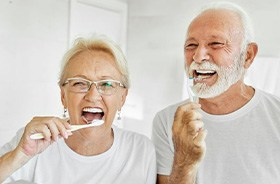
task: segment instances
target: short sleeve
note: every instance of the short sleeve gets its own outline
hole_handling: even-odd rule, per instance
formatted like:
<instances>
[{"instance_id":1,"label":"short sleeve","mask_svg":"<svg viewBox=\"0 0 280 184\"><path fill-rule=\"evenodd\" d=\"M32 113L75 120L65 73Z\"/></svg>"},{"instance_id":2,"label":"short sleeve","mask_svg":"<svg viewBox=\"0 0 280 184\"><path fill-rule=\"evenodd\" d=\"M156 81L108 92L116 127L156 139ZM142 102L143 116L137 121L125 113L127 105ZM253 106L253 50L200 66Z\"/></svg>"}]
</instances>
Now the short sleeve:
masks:
<instances>
[{"instance_id":1,"label":"short sleeve","mask_svg":"<svg viewBox=\"0 0 280 184\"><path fill-rule=\"evenodd\" d=\"M17 132L15 137L13 137L11 141L3 145L0 149L0 156L1 156L14 149L15 149L19 142L24 131L24 128L20 128L22 129L18 130L18 132Z\"/></svg>"},{"instance_id":2,"label":"short sleeve","mask_svg":"<svg viewBox=\"0 0 280 184\"><path fill-rule=\"evenodd\" d=\"M173 121L171 122L171 126L168 122L169 119L168 116L164 116L163 112L158 112L160 113L157 113L153 121L152 140L154 143L156 149L157 165L157 173L161 175L170 175L172 169L174 153L174 149L173 147L172 140L171 127L173 123Z\"/></svg>"},{"instance_id":3,"label":"short sleeve","mask_svg":"<svg viewBox=\"0 0 280 184\"><path fill-rule=\"evenodd\" d=\"M156 174L157 172L156 167L157 169L156 164L156 154L155 149L153 144L151 142L151 146L149 146L148 152L149 158L148 162L147 177L146 183L149 184L156 183Z\"/></svg>"}]
</instances>

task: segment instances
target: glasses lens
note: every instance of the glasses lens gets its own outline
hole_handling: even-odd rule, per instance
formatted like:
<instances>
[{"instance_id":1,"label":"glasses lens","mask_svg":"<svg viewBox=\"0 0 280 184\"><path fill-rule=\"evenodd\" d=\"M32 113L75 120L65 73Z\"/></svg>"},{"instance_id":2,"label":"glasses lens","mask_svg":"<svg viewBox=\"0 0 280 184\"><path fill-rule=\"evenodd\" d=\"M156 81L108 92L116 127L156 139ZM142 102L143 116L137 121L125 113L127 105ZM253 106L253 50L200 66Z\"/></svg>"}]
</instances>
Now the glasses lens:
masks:
<instances>
[{"instance_id":1,"label":"glasses lens","mask_svg":"<svg viewBox=\"0 0 280 184\"><path fill-rule=\"evenodd\" d=\"M115 93L116 90L119 85L119 83L115 81L101 81L97 82L97 87L100 93L107 95L113 95L111 94Z\"/></svg>"},{"instance_id":2,"label":"glasses lens","mask_svg":"<svg viewBox=\"0 0 280 184\"><path fill-rule=\"evenodd\" d=\"M69 86L71 91L76 92L87 92L89 88L90 84L89 81L88 81L81 79L70 79L69 82Z\"/></svg>"}]
</instances>

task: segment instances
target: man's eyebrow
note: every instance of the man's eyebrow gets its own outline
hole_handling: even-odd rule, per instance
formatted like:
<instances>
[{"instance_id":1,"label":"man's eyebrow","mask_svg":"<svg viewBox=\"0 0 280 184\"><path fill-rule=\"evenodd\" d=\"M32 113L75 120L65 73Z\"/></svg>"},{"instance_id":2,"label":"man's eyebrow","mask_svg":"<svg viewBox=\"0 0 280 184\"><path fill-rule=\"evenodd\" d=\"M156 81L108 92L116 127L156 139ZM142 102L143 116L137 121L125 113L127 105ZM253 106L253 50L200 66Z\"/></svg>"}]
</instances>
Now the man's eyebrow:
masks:
<instances>
[{"instance_id":1,"label":"man's eyebrow","mask_svg":"<svg viewBox=\"0 0 280 184\"><path fill-rule=\"evenodd\" d=\"M184 44L184 48L186 48L189 41L190 42L195 41L195 39L191 37L191 38L186 39Z\"/></svg>"},{"instance_id":2,"label":"man's eyebrow","mask_svg":"<svg viewBox=\"0 0 280 184\"><path fill-rule=\"evenodd\" d=\"M222 36L218 35L211 35L211 37L209 38L214 39L212 38L217 39L217 38L220 39L224 39Z\"/></svg>"},{"instance_id":3,"label":"man's eyebrow","mask_svg":"<svg viewBox=\"0 0 280 184\"><path fill-rule=\"evenodd\" d=\"M185 41L185 43L189 41L195 41L195 38L191 37L189 39L188 37Z\"/></svg>"}]
</instances>

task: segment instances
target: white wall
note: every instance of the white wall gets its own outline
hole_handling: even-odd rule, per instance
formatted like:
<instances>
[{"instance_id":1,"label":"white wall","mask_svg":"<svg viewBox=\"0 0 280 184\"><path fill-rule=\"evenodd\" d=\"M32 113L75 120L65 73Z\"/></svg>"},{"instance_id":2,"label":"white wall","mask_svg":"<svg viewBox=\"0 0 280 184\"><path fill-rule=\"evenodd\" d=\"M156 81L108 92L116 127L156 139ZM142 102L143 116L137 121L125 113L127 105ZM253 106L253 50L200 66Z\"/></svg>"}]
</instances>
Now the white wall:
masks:
<instances>
[{"instance_id":1,"label":"white wall","mask_svg":"<svg viewBox=\"0 0 280 184\"><path fill-rule=\"evenodd\" d=\"M148 0L128 0L129 11L128 32L128 48L127 52L132 80L132 87L131 92L137 96L143 107L143 119L139 120L131 119L130 123L124 126L150 135L153 118L156 112L170 104L180 101L185 94L182 94L183 79L184 73L183 64L184 60L183 55L183 45L187 26L191 20L195 11L204 4L213 1L209 0L197 0L193 1L183 0L156 0L152 1ZM246 9L251 16L255 25L256 35L256 39L259 45L259 52L258 56L263 58L255 62L266 62L265 65L270 65L264 57L274 57L276 61L280 56L280 15L279 17L280 4L280 0L269 0L265 1L261 0L231 0ZM252 80L258 80L255 76L269 79L264 81L274 82L274 85L280 84L275 75L270 76L268 71L265 72L258 68L259 73L249 74ZM275 91L280 97L280 90Z\"/></svg>"},{"instance_id":2,"label":"white wall","mask_svg":"<svg viewBox=\"0 0 280 184\"><path fill-rule=\"evenodd\" d=\"M1 121L0 136L0 145L10 140L17 130L31 120L34 115L59 115L63 112L60 104L59 89L57 85L58 72L62 55L67 47L68 5L67 0L50 0L46 1L30 0L9 0L0 2L0 10L1 14L0 19L0 60L1 64L0 71L0 84L1 88L0 97L0 117Z\"/></svg>"},{"instance_id":3,"label":"white wall","mask_svg":"<svg viewBox=\"0 0 280 184\"><path fill-rule=\"evenodd\" d=\"M69 0L2 0L0 4L0 63L0 83L1 87L0 96L1 103L0 108L0 145L8 141L20 126L24 126L34 115L62 115L62 109L60 103L59 90L56 84L57 80L60 60L67 46L69 32L67 32L69 11ZM184 71L183 66L183 47L185 32L195 10L203 4L211 0L198 0L194 1L180 0L118 0L128 4L128 17L127 52L132 85L124 111L123 124L124 128L142 133L148 136L151 135L152 120L156 112L168 105L180 101L183 95L182 91ZM267 57L274 58L268 61L280 62L280 47L279 43L280 39L280 17L278 11L280 7L280 0L269 0L265 1L259 0L234 0L251 13L256 29L256 35L259 46L259 63ZM253 81L256 76L263 76L269 79L263 81L276 81L275 76L268 75L269 70L264 71L257 69L258 73L249 73ZM274 89L270 87L269 89L275 90L280 93L279 87ZM280 70L274 67L275 72Z\"/></svg>"},{"instance_id":4,"label":"white wall","mask_svg":"<svg viewBox=\"0 0 280 184\"><path fill-rule=\"evenodd\" d=\"M122 2L106 0L78 0L82 3L76 3L76 0L3 0L0 3L0 69L0 84L1 88L0 95L0 128L0 146L12 138L18 129L24 126L31 120L33 116L61 116L63 112L63 108L60 101L60 91L57 83L61 60L63 55L74 38L81 33L88 35L94 32L98 33L103 32L107 34L117 41L124 49L126 46L126 40L127 8L126 2ZM80 24L76 25L78 21ZM111 19L105 18L111 17Z\"/></svg>"}]
</instances>

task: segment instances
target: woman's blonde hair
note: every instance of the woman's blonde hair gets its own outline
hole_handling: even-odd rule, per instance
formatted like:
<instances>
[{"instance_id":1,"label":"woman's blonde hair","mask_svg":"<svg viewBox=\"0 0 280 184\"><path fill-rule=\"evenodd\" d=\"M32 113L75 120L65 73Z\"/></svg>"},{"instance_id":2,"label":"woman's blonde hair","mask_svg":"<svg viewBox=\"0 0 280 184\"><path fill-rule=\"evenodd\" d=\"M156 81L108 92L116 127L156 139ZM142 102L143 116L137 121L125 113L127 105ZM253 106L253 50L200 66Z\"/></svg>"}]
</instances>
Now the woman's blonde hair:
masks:
<instances>
[{"instance_id":1,"label":"woman's blonde hair","mask_svg":"<svg viewBox=\"0 0 280 184\"><path fill-rule=\"evenodd\" d=\"M121 49L117 44L107 37L103 35L93 35L92 37L88 38L81 38L83 37L77 38L74 42L73 47L68 50L65 54L62 60L61 71L60 70L59 81L59 86L62 86L66 80L65 71L67 65L72 58L84 51L103 51L113 56L114 59L118 69L122 76L121 81L125 88L129 88L130 84L128 68L126 59Z\"/></svg>"}]
</instances>

